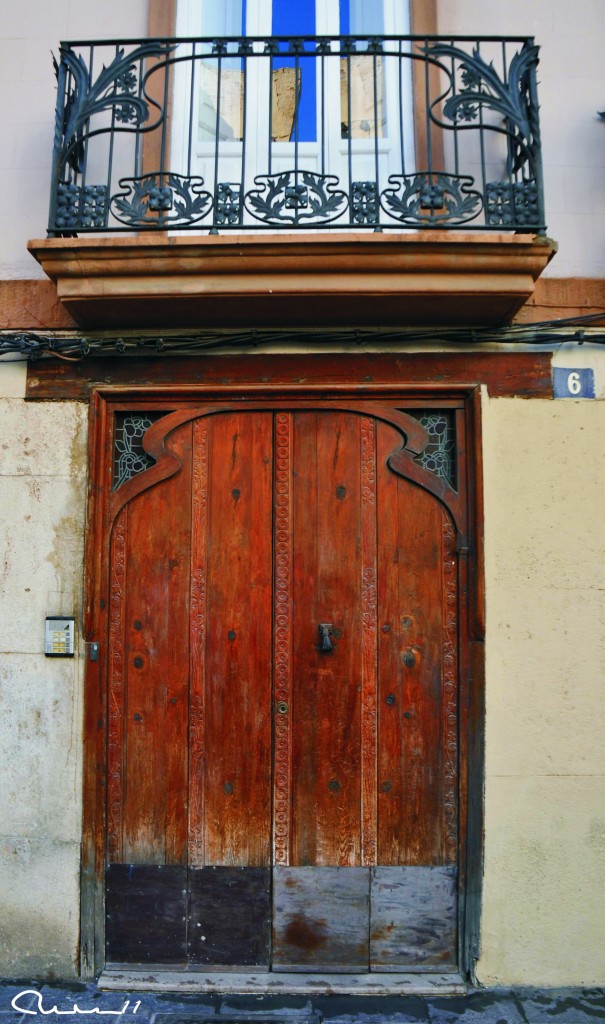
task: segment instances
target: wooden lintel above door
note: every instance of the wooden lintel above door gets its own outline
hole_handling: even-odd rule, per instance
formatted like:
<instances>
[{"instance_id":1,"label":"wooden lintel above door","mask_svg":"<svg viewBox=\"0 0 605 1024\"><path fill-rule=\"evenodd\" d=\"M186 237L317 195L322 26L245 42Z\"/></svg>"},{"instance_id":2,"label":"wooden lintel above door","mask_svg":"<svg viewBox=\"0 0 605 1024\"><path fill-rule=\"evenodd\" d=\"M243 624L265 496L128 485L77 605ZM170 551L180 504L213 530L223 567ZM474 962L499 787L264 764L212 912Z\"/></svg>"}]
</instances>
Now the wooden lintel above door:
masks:
<instances>
[{"instance_id":1,"label":"wooden lintel above door","mask_svg":"<svg viewBox=\"0 0 605 1024\"><path fill-rule=\"evenodd\" d=\"M355 232L326 235L313 234L92 238L33 240L28 248L57 286L58 297L69 314L82 326L109 327L148 327L268 325L468 324L474 326L508 324L533 293L536 282L557 248L551 241L531 235L441 232L385 234Z\"/></svg>"}]
</instances>

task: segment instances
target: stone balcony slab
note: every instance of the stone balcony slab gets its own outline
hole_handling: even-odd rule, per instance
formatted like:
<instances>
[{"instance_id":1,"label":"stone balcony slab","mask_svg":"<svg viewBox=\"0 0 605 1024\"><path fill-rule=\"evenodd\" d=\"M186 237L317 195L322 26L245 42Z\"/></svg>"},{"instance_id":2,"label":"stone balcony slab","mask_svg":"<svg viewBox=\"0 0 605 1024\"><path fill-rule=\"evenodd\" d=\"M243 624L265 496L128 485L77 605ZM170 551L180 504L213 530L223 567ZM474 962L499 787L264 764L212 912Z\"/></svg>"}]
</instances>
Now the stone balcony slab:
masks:
<instances>
[{"instance_id":1,"label":"stone balcony slab","mask_svg":"<svg viewBox=\"0 0 605 1024\"><path fill-rule=\"evenodd\" d=\"M56 284L59 301L79 325L89 327L139 327L385 325L424 325L463 324L492 326L509 324L533 293L538 278L556 251L555 243L539 236L498 233L425 232L394 233L366 233L244 234L236 236L114 236L37 240L29 242L29 250Z\"/></svg>"}]
</instances>

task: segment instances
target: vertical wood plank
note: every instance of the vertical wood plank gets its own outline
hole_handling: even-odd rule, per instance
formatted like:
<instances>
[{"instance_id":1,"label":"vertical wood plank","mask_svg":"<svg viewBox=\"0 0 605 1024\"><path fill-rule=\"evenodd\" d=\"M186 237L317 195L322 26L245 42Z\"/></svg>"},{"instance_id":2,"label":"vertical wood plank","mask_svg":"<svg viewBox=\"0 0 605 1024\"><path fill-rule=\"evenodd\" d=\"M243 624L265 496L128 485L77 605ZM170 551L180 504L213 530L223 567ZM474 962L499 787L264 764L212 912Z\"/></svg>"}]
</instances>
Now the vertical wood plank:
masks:
<instances>
[{"instance_id":1,"label":"vertical wood plank","mask_svg":"<svg viewBox=\"0 0 605 1024\"><path fill-rule=\"evenodd\" d=\"M360 755L361 711L361 624L359 591L361 575L360 478L360 418L351 414L328 412L295 414L294 428L293 515L294 556L293 673L293 796L292 865L354 866L360 863L361 760ZM332 626L332 651L321 649L319 626L322 622Z\"/></svg>"},{"instance_id":2,"label":"vertical wood plank","mask_svg":"<svg viewBox=\"0 0 605 1024\"><path fill-rule=\"evenodd\" d=\"M123 861L141 864L174 864L186 860L187 828L187 741L188 719L191 507L191 424L187 424L175 431L166 442L182 464L177 473L159 485L145 491L129 503L126 566L128 588L125 628L127 655L125 659L125 750L127 774L124 790L124 820Z\"/></svg>"},{"instance_id":3,"label":"vertical wood plank","mask_svg":"<svg viewBox=\"0 0 605 1024\"><path fill-rule=\"evenodd\" d=\"M452 734L452 702L451 643L443 653L444 607L450 607L444 575L443 513L440 503L426 491L389 472L385 461L393 447L393 431L380 425L378 449L378 495L382 573L379 580L380 663L379 704L379 863L386 865L440 864L451 860L451 843L446 840L445 811L446 788L455 801L456 765L449 759L447 787L445 776L445 746ZM448 695L446 699L444 680L447 652Z\"/></svg>"},{"instance_id":4,"label":"vertical wood plank","mask_svg":"<svg viewBox=\"0 0 605 1024\"><path fill-rule=\"evenodd\" d=\"M205 861L207 865L262 866L270 864L271 800L271 709L272 627L271 604L272 572L272 413L239 413L218 414L209 418L209 472L207 586L207 617L204 781Z\"/></svg>"},{"instance_id":5,"label":"vertical wood plank","mask_svg":"<svg viewBox=\"0 0 605 1024\"><path fill-rule=\"evenodd\" d=\"M292 736L292 589L293 582L292 563L292 508L291 501L292 479L292 416L288 413L278 412L275 416L274 520L275 524L274 555L274 699L273 706L274 722L273 863L286 866L290 861L291 818Z\"/></svg>"},{"instance_id":6,"label":"vertical wood plank","mask_svg":"<svg viewBox=\"0 0 605 1024\"><path fill-rule=\"evenodd\" d=\"M361 743L361 769L362 773L361 794L361 862L365 865L376 865L377 851L377 532L376 481L376 424L374 420L364 417L361 421L361 554L362 563L361 584L361 623L362 627L361 674L362 678Z\"/></svg>"},{"instance_id":7,"label":"vertical wood plank","mask_svg":"<svg viewBox=\"0 0 605 1024\"><path fill-rule=\"evenodd\" d=\"M208 500L209 424L204 416L193 423L192 482L191 598L190 647L189 738L189 787L188 828L189 866L194 867L203 865L205 860L204 780L203 771L205 744L205 700L206 678L207 609Z\"/></svg>"}]
</instances>

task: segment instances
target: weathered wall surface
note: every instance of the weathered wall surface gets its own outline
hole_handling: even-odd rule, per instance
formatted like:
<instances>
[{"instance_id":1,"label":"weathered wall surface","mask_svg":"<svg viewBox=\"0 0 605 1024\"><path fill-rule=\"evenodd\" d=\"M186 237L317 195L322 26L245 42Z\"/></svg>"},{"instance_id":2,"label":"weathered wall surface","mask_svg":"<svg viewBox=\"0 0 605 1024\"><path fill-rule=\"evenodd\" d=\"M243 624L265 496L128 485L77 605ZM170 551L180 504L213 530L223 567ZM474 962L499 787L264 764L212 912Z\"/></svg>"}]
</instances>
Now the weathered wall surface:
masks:
<instances>
[{"instance_id":1,"label":"weathered wall surface","mask_svg":"<svg viewBox=\"0 0 605 1024\"><path fill-rule=\"evenodd\" d=\"M465 35L473 32L506 36L533 35L541 48L538 72L542 147L545 183L546 217L549 235L559 242L559 252L546 271L546 275L557 277L605 277L605 233L595 228L603 202L603 181L605 177L605 125L596 114L604 107L605 79L602 45L605 34L605 4L600 0L509 0L437 0L439 33Z\"/></svg>"},{"instance_id":2,"label":"weathered wall surface","mask_svg":"<svg viewBox=\"0 0 605 1024\"><path fill-rule=\"evenodd\" d=\"M147 34L147 0L104 0L102 4L73 0L0 0L0 171L7 200L0 209L0 278L10 279L44 277L43 272L26 250L28 238L43 236L47 226L53 140L56 85L50 51L57 53L60 40L141 37Z\"/></svg>"},{"instance_id":3,"label":"weathered wall surface","mask_svg":"<svg viewBox=\"0 0 605 1024\"><path fill-rule=\"evenodd\" d=\"M605 566L605 452L602 441L605 424L605 403L590 401L525 401L518 399L491 399L484 404L486 578L487 582L487 691L485 867L482 932L483 954L477 975L484 984L604 985L605 899L602 882L605 872L605 747L602 740L605 723L605 624L603 613Z\"/></svg>"},{"instance_id":4,"label":"weathered wall surface","mask_svg":"<svg viewBox=\"0 0 605 1024\"><path fill-rule=\"evenodd\" d=\"M69 976L75 972L79 929L79 874L81 823L81 665L78 659L47 659L43 654L45 615L81 613L87 420L85 407L70 403L27 405L19 396L23 381L23 366L0 366L0 551L0 605L3 609L0 630L0 900L0 975Z\"/></svg>"}]
</instances>

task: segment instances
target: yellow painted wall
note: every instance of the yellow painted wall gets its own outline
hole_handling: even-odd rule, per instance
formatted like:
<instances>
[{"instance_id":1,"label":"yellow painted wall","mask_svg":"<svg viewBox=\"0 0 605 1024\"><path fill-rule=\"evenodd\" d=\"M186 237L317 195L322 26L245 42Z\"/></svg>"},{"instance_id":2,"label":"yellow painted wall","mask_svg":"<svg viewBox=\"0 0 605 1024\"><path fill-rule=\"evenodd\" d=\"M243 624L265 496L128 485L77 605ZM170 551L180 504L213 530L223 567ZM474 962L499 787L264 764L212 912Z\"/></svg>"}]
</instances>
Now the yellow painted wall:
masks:
<instances>
[{"instance_id":1,"label":"yellow painted wall","mask_svg":"<svg viewBox=\"0 0 605 1024\"><path fill-rule=\"evenodd\" d=\"M484 402L484 445L487 632L485 854L481 958L477 975L483 984L584 985L605 984L605 604L605 403L599 401L494 399Z\"/></svg>"}]
</instances>

